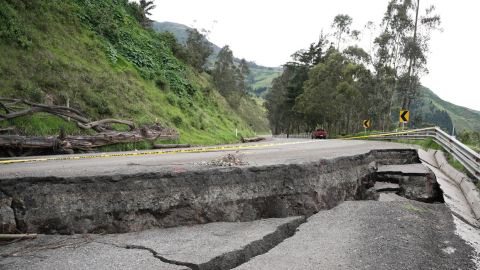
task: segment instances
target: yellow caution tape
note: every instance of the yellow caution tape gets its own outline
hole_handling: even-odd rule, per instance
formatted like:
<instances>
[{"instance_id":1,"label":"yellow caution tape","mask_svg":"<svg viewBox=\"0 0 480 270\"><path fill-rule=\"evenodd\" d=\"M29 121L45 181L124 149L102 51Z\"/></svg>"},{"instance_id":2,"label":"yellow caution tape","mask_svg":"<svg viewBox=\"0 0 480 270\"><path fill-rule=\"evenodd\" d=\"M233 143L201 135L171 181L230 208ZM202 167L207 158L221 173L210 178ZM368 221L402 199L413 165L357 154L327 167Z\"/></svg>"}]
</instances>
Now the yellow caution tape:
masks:
<instances>
[{"instance_id":1,"label":"yellow caution tape","mask_svg":"<svg viewBox=\"0 0 480 270\"><path fill-rule=\"evenodd\" d=\"M139 152L120 154L99 155L70 157L56 158L25 159L0 161L0 164L20 163L25 162L43 161L66 160L72 160L94 158L114 157L129 156L135 156L150 155L163 154L186 153L216 151L237 149L259 147L275 146L282 145L286 145L316 142L314 141L302 141L300 142L278 143L267 144L249 145L230 146L224 147L201 148L197 149L171 150L167 151L143 152ZM355 137L348 138L336 139L337 140L346 140L362 138L373 137L386 136L390 135L416 132L419 130L414 130L412 131L408 131L389 133L372 135Z\"/></svg>"},{"instance_id":2,"label":"yellow caution tape","mask_svg":"<svg viewBox=\"0 0 480 270\"><path fill-rule=\"evenodd\" d=\"M139 152L120 154L97 155L89 156L85 156L49 158L29 159L14 160L10 160L0 161L0 164L19 163L26 162L43 161L66 160L72 160L94 158L112 157L131 156L153 155L160 154L188 153L199 152L216 151L237 149L259 147L296 144L313 142L311 141L303 141L299 142L279 143L266 144L250 145L244 145L221 147L204 148L194 149L172 150L166 151L144 152Z\"/></svg>"},{"instance_id":3,"label":"yellow caution tape","mask_svg":"<svg viewBox=\"0 0 480 270\"><path fill-rule=\"evenodd\" d=\"M410 133L417 132L420 130L413 130L409 131L404 131L389 133L378 134L372 135L363 136L355 137L346 138L336 139L339 140L344 140L355 139L362 138L377 137L393 135L403 134L406 133ZM420 134L419 136L421 136Z\"/></svg>"}]
</instances>

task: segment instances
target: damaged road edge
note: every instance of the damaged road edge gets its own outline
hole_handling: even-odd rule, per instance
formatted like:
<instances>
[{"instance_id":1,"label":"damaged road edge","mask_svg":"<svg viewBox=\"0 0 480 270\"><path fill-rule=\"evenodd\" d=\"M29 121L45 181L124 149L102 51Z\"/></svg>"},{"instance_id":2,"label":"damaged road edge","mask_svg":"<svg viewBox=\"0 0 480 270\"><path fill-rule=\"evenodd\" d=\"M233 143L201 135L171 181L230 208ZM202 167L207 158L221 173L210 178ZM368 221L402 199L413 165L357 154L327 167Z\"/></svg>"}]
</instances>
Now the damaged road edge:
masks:
<instances>
[{"instance_id":1,"label":"damaged road edge","mask_svg":"<svg viewBox=\"0 0 480 270\"><path fill-rule=\"evenodd\" d=\"M293 236L299 226L307 221L307 217L300 217L278 227L274 232L265 236L260 240L254 241L245 246L240 249L229 252L218 256L205 263L197 264L172 260L165 257L151 248L138 245L129 245L123 246L127 249L139 249L149 251L156 258L163 262L180 266L185 266L191 269L196 270L219 269L226 269L224 270L232 269L247 262L254 257L266 253L278 245L286 239Z\"/></svg>"}]
</instances>

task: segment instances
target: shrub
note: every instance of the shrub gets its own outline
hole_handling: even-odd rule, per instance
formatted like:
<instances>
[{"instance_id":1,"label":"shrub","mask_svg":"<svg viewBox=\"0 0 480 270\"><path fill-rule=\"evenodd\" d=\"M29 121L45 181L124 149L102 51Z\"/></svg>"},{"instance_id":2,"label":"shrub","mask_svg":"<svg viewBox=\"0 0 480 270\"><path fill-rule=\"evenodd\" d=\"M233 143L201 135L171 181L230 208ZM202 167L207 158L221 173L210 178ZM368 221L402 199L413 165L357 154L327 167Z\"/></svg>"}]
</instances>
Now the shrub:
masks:
<instances>
[{"instance_id":1,"label":"shrub","mask_svg":"<svg viewBox=\"0 0 480 270\"><path fill-rule=\"evenodd\" d=\"M175 126L179 127L183 122L183 119L179 116L176 116L172 118L172 122L176 125Z\"/></svg>"}]
</instances>

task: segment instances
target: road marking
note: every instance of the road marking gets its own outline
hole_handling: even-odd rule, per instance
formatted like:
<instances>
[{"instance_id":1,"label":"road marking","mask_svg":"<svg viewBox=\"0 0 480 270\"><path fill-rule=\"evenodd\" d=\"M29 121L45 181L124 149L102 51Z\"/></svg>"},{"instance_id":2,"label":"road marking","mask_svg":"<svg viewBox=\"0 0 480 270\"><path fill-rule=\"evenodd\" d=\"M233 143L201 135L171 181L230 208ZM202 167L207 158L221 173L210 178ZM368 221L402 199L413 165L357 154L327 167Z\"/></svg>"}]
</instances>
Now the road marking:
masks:
<instances>
[{"instance_id":1,"label":"road marking","mask_svg":"<svg viewBox=\"0 0 480 270\"><path fill-rule=\"evenodd\" d=\"M103 155L85 156L69 157L59 158L50 158L30 159L12 160L8 160L0 161L0 164L20 163L29 162L49 161L62 160L73 160L95 158L115 157L128 156L134 156L151 155L164 154L187 153L217 151L239 149L248 148L265 147L283 145L290 145L295 144L308 143L321 142L322 140L318 141L316 140L310 141L308 141L281 143L262 144L254 145L244 145L223 147L201 148L197 149L175 150L163 151L134 153L118 154ZM419 130L413 131L408 131L389 133L373 135L354 137L349 138L333 139L336 140L349 140L353 139L374 137L381 136L392 135L400 133L408 133L417 131Z\"/></svg>"},{"instance_id":2,"label":"road marking","mask_svg":"<svg viewBox=\"0 0 480 270\"><path fill-rule=\"evenodd\" d=\"M362 138L376 137L392 135L399 134L410 133L414 132L418 132L420 130L413 130L411 131L403 131L388 133L384 133L380 134L370 135L354 137L347 138L335 139L336 140L346 140Z\"/></svg>"},{"instance_id":3,"label":"road marking","mask_svg":"<svg viewBox=\"0 0 480 270\"><path fill-rule=\"evenodd\" d=\"M0 161L0 164L20 163L27 162L51 161L58 160L73 160L93 158L115 157L128 156L134 156L151 155L164 154L185 153L202 152L217 151L238 149L260 147L266 147L271 146L286 145L306 143L311 143L316 141L303 141L299 142L279 143L264 144L252 145L244 145L221 147L202 148L196 149L172 150L166 151L144 152L139 153L139 152L130 153L122 154L105 154L101 155L85 156L54 158L25 159L17 160L10 160Z\"/></svg>"}]
</instances>

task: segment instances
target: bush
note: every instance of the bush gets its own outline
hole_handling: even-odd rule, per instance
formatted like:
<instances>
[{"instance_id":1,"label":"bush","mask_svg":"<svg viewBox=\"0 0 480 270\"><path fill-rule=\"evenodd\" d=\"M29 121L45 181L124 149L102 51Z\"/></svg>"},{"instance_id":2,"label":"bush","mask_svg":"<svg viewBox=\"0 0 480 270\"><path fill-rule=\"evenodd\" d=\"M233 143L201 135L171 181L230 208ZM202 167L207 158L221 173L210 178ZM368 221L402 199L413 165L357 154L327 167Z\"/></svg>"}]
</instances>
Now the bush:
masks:
<instances>
[{"instance_id":1,"label":"bush","mask_svg":"<svg viewBox=\"0 0 480 270\"><path fill-rule=\"evenodd\" d=\"M175 96L171 94L170 94L166 96L166 99L169 104L173 106L175 106L177 104L177 100L176 96Z\"/></svg>"},{"instance_id":2,"label":"bush","mask_svg":"<svg viewBox=\"0 0 480 270\"><path fill-rule=\"evenodd\" d=\"M176 116L172 118L172 122L176 125L175 126L179 127L183 122L183 119L179 116Z\"/></svg>"}]
</instances>

